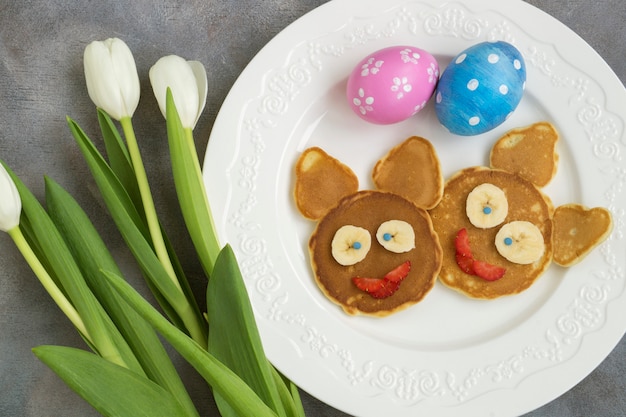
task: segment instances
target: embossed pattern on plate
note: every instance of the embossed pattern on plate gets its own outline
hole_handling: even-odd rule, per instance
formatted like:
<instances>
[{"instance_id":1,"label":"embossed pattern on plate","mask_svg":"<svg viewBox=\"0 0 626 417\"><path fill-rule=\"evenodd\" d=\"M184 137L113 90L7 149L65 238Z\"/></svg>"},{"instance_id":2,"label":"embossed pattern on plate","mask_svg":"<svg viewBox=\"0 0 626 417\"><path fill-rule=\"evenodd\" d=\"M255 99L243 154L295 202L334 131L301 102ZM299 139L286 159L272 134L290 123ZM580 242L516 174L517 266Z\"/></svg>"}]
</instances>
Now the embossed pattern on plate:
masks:
<instances>
[{"instance_id":1,"label":"embossed pattern on plate","mask_svg":"<svg viewBox=\"0 0 626 417\"><path fill-rule=\"evenodd\" d=\"M354 415L375 416L386 413L398 416L435 412L439 415L515 415L537 407L563 393L593 369L607 355L626 329L625 261L626 200L625 195L626 170L622 160L626 144L625 122L626 91L602 60L567 28L523 2L513 1L497 3L478 0L444 4L434 1L336 1L330 2L291 25L264 48L238 79L218 116L206 153L205 176L221 239L233 244L246 280L268 356L296 384L327 403ZM365 189L370 188L369 172L377 159L398 142L413 134L427 137L436 147L446 177L463 167L485 164L489 146L506 130L544 119L553 122L561 133L559 172L546 191L556 205L572 202L610 208L615 224L613 235L583 262L567 270L554 265L532 288L517 296L486 302L467 299L438 284L422 303L383 320L346 316L323 296L314 283L308 264L307 242L315 224L300 217L291 198L293 163L304 148L319 145L355 170ZM505 40L517 46L525 57L529 73L526 94L514 116L496 130L473 138L453 138L437 122L431 104L411 120L392 126L370 126L353 116L345 103L345 79L355 63L367 53L388 45L412 44L432 52L443 68L460 50L484 40Z\"/></svg>"}]
</instances>

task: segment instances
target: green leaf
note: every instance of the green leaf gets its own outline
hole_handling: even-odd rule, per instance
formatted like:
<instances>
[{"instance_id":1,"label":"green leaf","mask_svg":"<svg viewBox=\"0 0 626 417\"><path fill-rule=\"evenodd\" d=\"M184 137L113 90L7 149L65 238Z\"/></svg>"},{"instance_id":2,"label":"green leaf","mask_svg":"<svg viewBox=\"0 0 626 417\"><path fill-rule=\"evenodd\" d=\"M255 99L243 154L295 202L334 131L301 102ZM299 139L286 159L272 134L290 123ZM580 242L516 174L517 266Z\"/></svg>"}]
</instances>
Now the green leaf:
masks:
<instances>
[{"instance_id":1,"label":"green leaf","mask_svg":"<svg viewBox=\"0 0 626 417\"><path fill-rule=\"evenodd\" d=\"M118 178L115 174L92 142L85 133L75 121L68 117L67 119L68 125L89 167L110 212L114 211L112 207L113 203L116 211L123 211L148 242L150 238L150 234L148 229L128 193L124 188Z\"/></svg>"},{"instance_id":2,"label":"green leaf","mask_svg":"<svg viewBox=\"0 0 626 417\"><path fill-rule=\"evenodd\" d=\"M105 417L124 417L189 416L180 404L169 392L147 378L104 360L97 356L85 351L73 348L58 346L40 346L32 349L36 356L49 367L70 387Z\"/></svg>"},{"instance_id":3,"label":"green leaf","mask_svg":"<svg viewBox=\"0 0 626 417\"><path fill-rule=\"evenodd\" d=\"M171 392L187 410L187 415L197 415L197 412L176 370L155 331L102 277L101 270L107 270L121 276L122 274L103 241L86 214L68 192L50 178L46 178L46 200L49 213L71 250L90 288L108 313L134 353L138 361L148 377Z\"/></svg>"},{"instance_id":4,"label":"green leaf","mask_svg":"<svg viewBox=\"0 0 626 417\"><path fill-rule=\"evenodd\" d=\"M140 216L145 220L144 210L139 187L129 152L114 122L104 110L98 108L98 118L103 136L110 167L113 172L118 178L122 186L128 194ZM196 314L200 317L201 313L197 304L184 271L178 259L177 255L164 230L161 231L162 235L175 272L185 296L191 301ZM169 308L167 302L159 302L165 308ZM176 312L171 312L169 317L176 318ZM156 291L156 296L162 299L163 297ZM181 321L180 325L184 326Z\"/></svg>"},{"instance_id":5,"label":"green leaf","mask_svg":"<svg viewBox=\"0 0 626 417\"><path fill-rule=\"evenodd\" d=\"M172 281L156 255L150 243L150 235L127 193L100 153L79 126L72 120L68 118L68 123L75 139L78 143L112 217L129 248L138 262L145 276L150 282L150 288L159 295L155 297L159 303L166 303L161 306L168 314L172 314L171 320L176 323L184 323L187 331L206 334L206 322L196 313L198 309L195 300L190 300Z\"/></svg>"},{"instance_id":6,"label":"green leaf","mask_svg":"<svg viewBox=\"0 0 626 417\"><path fill-rule=\"evenodd\" d=\"M289 415L285 409L282 401L291 399L289 395L282 395L276 382L273 368L267 359L264 352L247 291L235 256L230 246L226 245L217 258L212 275L207 288L207 312L211 328L209 335L209 352L232 369L257 393L262 400L280 416L293 415L295 408L292 400L287 402ZM227 410L219 409L224 414L228 414Z\"/></svg>"},{"instance_id":7,"label":"green leaf","mask_svg":"<svg viewBox=\"0 0 626 417\"><path fill-rule=\"evenodd\" d=\"M110 167L115 174L133 202L135 207L143 218L143 208L139 188L127 147L124 143L118 129L108 114L103 109L98 109L98 119L100 126Z\"/></svg>"},{"instance_id":8,"label":"green leaf","mask_svg":"<svg viewBox=\"0 0 626 417\"><path fill-rule=\"evenodd\" d=\"M277 416L255 393L249 386L230 369L164 318L127 283L120 277L110 273L104 272L110 282L136 311L145 319L194 367L213 389L215 394L219 396L230 405L239 416L270 417Z\"/></svg>"},{"instance_id":9,"label":"green leaf","mask_svg":"<svg viewBox=\"0 0 626 417\"><path fill-rule=\"evenodd\" d=\"M215 260L220 251L220 245L218 241L200 168L199 162L191 129L183 128L170 90L168 87L166 98L166 120L173 175L179 202L186 226L206 274L210 278Z\"/></svg>"},{"instance_id":10,"label":"green leaf","mask_svg":"<svg viewBox=\"0 0 626 417\"><path fill-rule=\"evenodd\" d=\"M163 232L163 236L165 245L171 260L172 266L179 281L182 290L187 300L189 300L190 307L193 311L196 317L203 317L203 316L195 297L194 292L187 279L185 271L176 254L175 249L165 232ZM206 325L204 317L201 321Z\"/></svg>"},{"instance_id":11,"label":"green leaf","mask_svg":"<svg viewBox=\"0 0 626 417\"><path fill-rule=\"evenodd\" d=\"M305 417L305 413L298 388L294 383L286 378L273 367L272 367L274 378L283 404L289 417Z\"/></svg>"},{"instance_id":12,"label":"green leaf","mask_svg":"<svg viewBox=\"0 0 626 417\"><path fill-rule=\"evenodd\" d=\"M36 240L37 251L45 260L41 263L49 268L56 277L61 288L80 316L87 330L86 337L99 354L107 359L132 368L139 372L142 372L130 350L108 316L87 285L83 276L70 251L55 225L37 199L16 175L11 170L7 168L15 183L22 201L22 216L29 227L29 238Z\"/></svg>"}]
</instances>

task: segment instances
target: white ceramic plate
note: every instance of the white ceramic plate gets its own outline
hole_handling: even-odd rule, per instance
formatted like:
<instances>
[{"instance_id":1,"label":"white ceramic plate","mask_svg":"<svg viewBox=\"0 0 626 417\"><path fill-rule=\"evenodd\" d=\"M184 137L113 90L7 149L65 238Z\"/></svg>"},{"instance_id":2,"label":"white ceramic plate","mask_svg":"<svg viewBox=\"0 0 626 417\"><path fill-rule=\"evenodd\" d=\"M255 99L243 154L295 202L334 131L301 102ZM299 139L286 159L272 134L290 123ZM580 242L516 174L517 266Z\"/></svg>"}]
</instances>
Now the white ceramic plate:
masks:
<instances>
[{"instance_id":1,"label":"white ceramic plate","mask_svg":"<svg viewBox=\"0 0 626 417\"><path fill-rule=\"evenodd\" d=\"M456 416L517 415L534 409L564 393L595 368L614 347L626 330L625 270L626 170L620 162L626 146L625 124L626 90L606 64L584 41L554 19L522 1L470 1L443 3L433 0L417 1L335 0L315 10L285 29L258 54L238 79L220 111L211 136L204 166L205 178L220 238L234 247L249 289L266 352L272 362L301 388L334 407L359 416ZM319 146L352 168L361 180L361 189L371 189L370 173L375 162L393 146L412 134L429 138L436 148L446 177L463 167L486 164L489 147L503 132L541 120L551 121L562 134L558 174L545 190L556 205L572 202L610 208L616 225L610 238L579 264L567 269L553 265L535 285L520 295L491 301L470 300L438 284L422 303L387 318L349 317L322 295L315 284L309 266L307 243L315 224L299 215L292 198L294 164L300 152L310 146ZM432 104L409 121L389 126L374 126L358 119L346 105L345 83L350 70L364 55L386 46L409 44L428 50L438 59L442 70L459 51L484 40L504 40L516 45L525 57L528 73L526 94L514 115L494 131L472 138L452 137L437 121Z\"/></svg>"}]
</instances>

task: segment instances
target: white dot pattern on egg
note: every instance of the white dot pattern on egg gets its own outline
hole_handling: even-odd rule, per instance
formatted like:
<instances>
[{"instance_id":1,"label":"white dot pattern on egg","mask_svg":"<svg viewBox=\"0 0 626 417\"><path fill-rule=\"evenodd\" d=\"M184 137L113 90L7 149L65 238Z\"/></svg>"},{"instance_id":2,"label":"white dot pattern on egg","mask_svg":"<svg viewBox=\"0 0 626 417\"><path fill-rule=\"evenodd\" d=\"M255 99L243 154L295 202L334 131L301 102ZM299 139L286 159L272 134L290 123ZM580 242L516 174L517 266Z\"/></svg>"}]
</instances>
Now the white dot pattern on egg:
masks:
<instances>
[{"instance_id":1,"label":"white dot pattern on egg","mask_svg":"<svg viewBox=\"0 0 626 417\"><path fill-rule=\"evenodd\" d=\"M410 46L393 46L374 52L359 62L349 76L346 91L348 102L355 113L366 121L378 124L391 124L405 120L424 108L434 91L439 78L439 67L435 58L430 54L422 49Z\"/></svg>"},{"instance_id":2,"label":"white dot pattern on egg","mask_svg":"<svg viewBox=\"0 0 626 417\"><path fill-rule=\"evenodd\" d=\"M435 110L440 122L452 133L465 136L477 135L493 129L505 121L519 105L525 88L526 70L523 58L518 50L512 45L503 41L479 43L463 51L452 60L450 64L443 72L436 90Z\"/></svg>"}]
</instances>

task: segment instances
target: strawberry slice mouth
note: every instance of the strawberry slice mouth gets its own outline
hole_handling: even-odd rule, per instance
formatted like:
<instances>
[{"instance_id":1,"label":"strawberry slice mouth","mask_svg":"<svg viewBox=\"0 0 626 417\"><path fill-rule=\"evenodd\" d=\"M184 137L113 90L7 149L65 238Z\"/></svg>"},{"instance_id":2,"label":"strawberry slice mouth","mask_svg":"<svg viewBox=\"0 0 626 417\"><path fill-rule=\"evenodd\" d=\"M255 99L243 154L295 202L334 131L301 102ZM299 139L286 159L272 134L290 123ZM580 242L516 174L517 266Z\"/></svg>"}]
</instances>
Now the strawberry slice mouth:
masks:
<instances>
[{"instance_id":1,"label":"strawberry slice mouth","mask_svg":"<svg viewBox=\"0 0 626 417\"><path fill-rule=\"evenodd\" d=\"M398 289L402 281L407 277L411 267L410 261L406 261L387 273L383 278L353 277L352 280L355 285L361 290L368 293L374 298L381 299L386 298L394 294Z\"/></svg>"},{"instance_id":2,"label":"strawberry slice mouth","mask_svg":"<svg viewBox=\"0 0 626 417\"><path fill-rule=\"evenodd\" d=\"M469 275L474 275L488 281L495 281L503 277L507 269L486 262L475 259L472 253L468 234L466 228L460 229L455 238L456 261L459 268Z\"/></svg>"}]
</instances>

